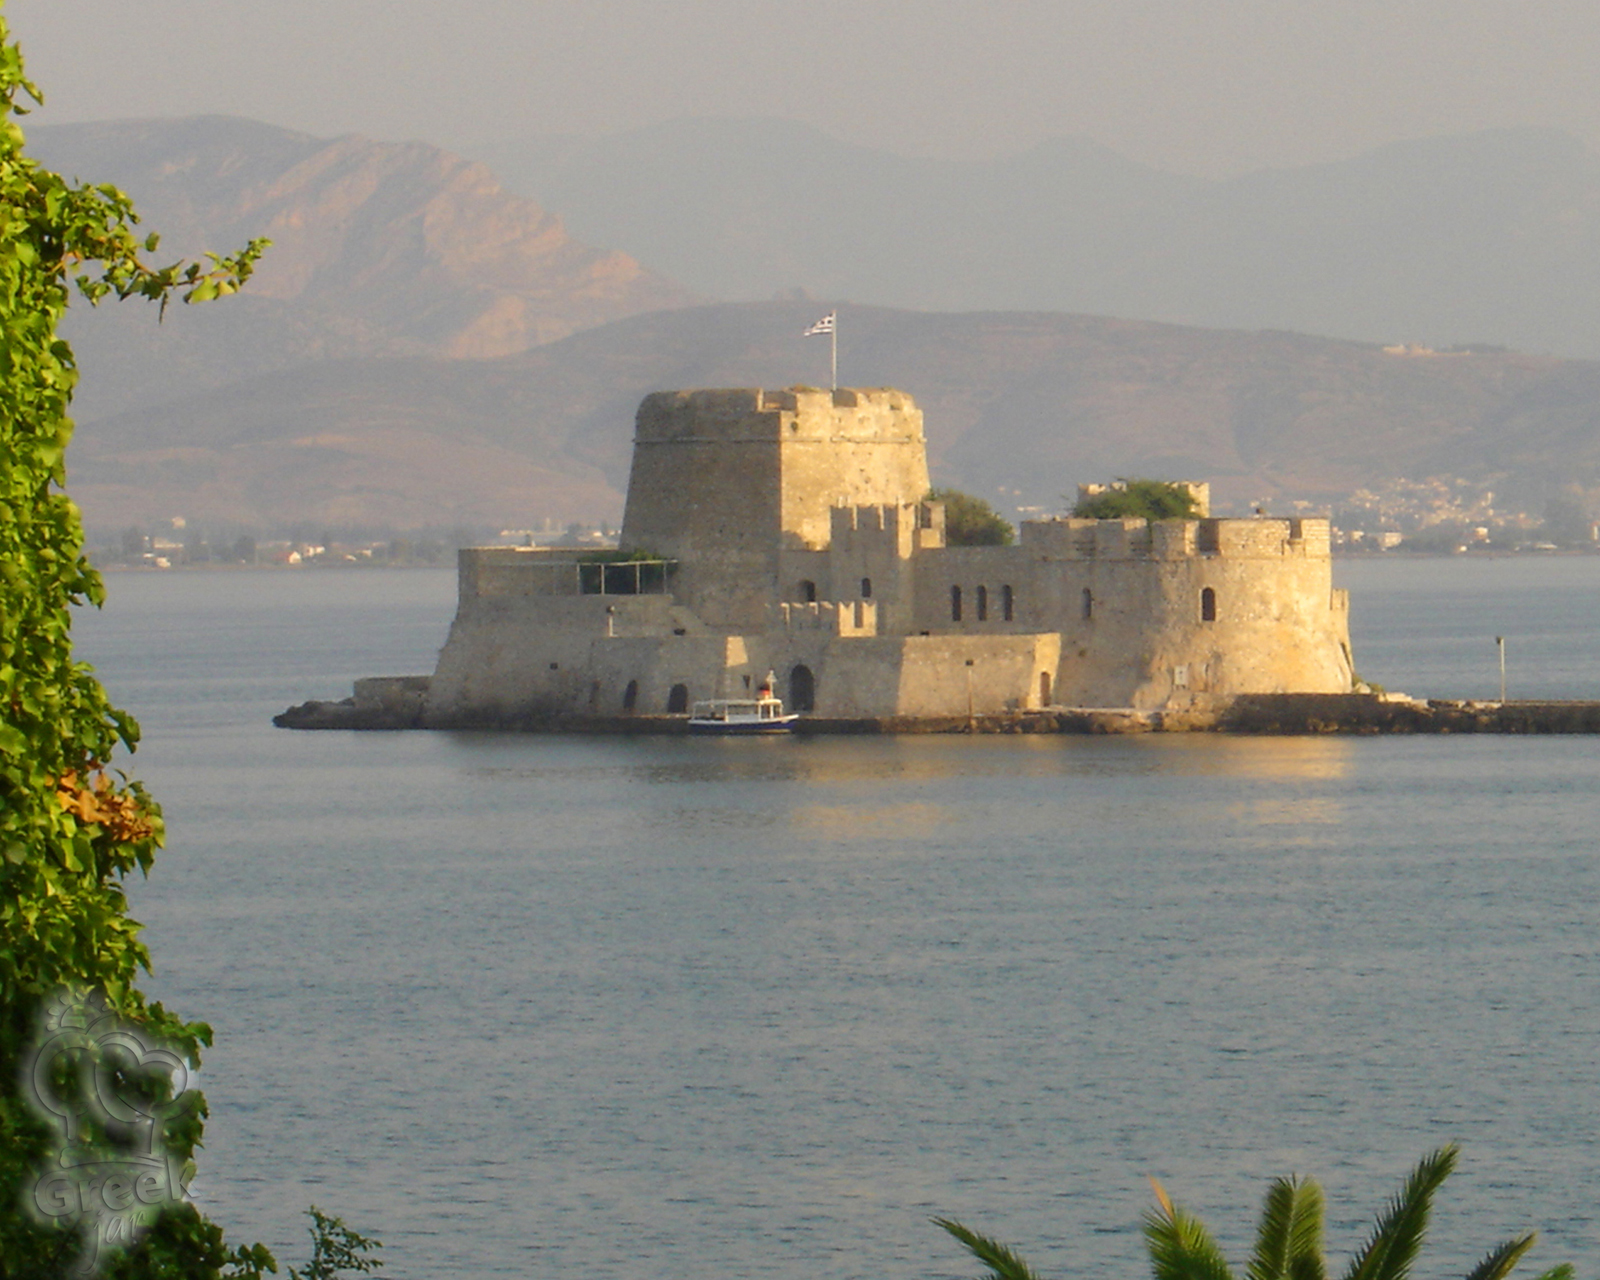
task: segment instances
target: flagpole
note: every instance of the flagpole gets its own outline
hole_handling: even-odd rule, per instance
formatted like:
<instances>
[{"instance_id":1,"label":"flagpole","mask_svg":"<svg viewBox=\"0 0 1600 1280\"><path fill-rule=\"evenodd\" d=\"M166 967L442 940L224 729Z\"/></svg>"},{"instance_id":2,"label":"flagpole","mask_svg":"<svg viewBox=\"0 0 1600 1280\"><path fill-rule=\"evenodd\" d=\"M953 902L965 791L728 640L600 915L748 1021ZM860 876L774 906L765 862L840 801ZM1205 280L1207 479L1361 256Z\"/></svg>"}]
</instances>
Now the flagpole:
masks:
<instances>
[{"instance_id":1,"label":"flagpole","mask_svg":"<svg viewBox=\"0 0 1600 1280\"><path fill-rule=\"evenodd\" d=\"M836 392L838 388L837 335L837 311L830 311L827 315L802 332L804 337L825 333L830 336L831 368L831 390Z\"/></svg>"}]
</instances>

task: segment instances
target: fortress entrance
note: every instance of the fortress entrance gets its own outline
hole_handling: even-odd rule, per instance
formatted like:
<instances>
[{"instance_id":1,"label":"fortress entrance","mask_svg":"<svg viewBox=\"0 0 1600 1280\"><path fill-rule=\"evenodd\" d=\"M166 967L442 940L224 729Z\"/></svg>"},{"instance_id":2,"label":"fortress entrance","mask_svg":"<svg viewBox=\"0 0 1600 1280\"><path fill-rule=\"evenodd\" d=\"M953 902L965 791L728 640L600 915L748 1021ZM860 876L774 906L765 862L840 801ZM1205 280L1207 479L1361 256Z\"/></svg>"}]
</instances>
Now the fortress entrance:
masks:
<instances>
[{"instance_id":1,"label":"fortress entrance","mask_svg":"<svg viewBox=\"0 0 1600 1280\"><path fill-rule=\"evenodd\" d=\"M789 710L800 712L810 712L815 710L815 676L809 667L803 664L797 664L791 671L789 681Z\"/></svg>"}]
</instances>

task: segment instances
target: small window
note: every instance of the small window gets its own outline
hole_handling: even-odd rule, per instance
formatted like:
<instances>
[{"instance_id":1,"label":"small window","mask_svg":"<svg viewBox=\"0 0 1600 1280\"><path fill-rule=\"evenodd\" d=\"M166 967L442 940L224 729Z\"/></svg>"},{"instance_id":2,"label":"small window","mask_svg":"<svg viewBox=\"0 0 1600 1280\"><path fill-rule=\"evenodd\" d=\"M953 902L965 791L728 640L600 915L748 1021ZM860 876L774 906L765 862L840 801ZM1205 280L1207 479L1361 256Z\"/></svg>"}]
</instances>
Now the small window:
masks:
<instances>
[{"instance_id":1,"label":"small window","mask_svg":"<svg viewBox=\"0 0 1600 1280\"><path fill-rule=\"evenodd\" d=\"M630 680L626 686L622 701L622 709L626 712L633 712L636 707L639 689L638 680Z\"/></svg>"},{"instance_id":2,"label":"small window","mask_svg":"<svg viewBox=\"0 0 1600 1280\"><path fill-rule=\"evenodd\" d=\"M1217 607L1216 594L1213 588L1207 587L1201 591L1201 621L1206 622L1214 622L1217 617Z\"/></svg>"},{"instance_id":3,"label":"small window","mask_svg":"<svg viewBox=\"0 0 1600 1280\"><path fill-rule=\"evenodd\" d=\"M1091 620L1093 616L1093 594L1090 588L1083 588L1081 595L1081 615L1083 620Z\"/></svg>"},{"instance_id":4,"label":"small window","mask_svg":"<svg viewBox=\"0 0 1600 1280\"><path fill-rule=\"evenodd\" d=\"M799 593L802 600L808 603L814 603L817 599L817 590L815 582L811 580L802 580L799 585Z\"/></svg>"},{"instance_id":5,"label":"small window","mask_svg":"<svg viewBox=\"0 0 1600 1280\"><path fill-rule=\"evenodd\" d=\"M868 600L872 598L872 583L870 577L862 577L860 587L860 595L862 600Z\"/></svg>"},{"instance_id":6,"label":"small window","mask_svg":"<svg viewBox=\"0 0 1600 1280\"><path fill-rule=\"evenodd\" d=\"M988 594L986 586L981 585L976 588L976 618L978 622L988 621Z\"/></svg>"},{"instance_id":7,"label":"small window","mask_svg":"<svg viewBox=\"0 0 1600 1280\"><path fill-rule=\"evenodd\" d=\"M687 712L689 699L687 686L681 683L673 685L669 693L667 708L667 714L679 714Z\"/></svg>"},{"instance_id":8,"label":"small window","mask_svg":"<svg viewBox=\"0 0 1600 1280\"><path fill-rule=\"evenodd\" d=\"M1010 622L1014 620L1014 597L1013 588L1009 584L1002 586L1001 591L1002 611L1003 621Z\"/></svg>"},{"instance_id":9,"label":"small window","mask_svg":"<svg viewBox=\"0 0 1600 1280\"><path fill-rule=\"evenodd\" d=\"M951 616L952 621L957 622L962 621L962 591L960 585L954 585L950 588Z\"/></svg>"}]
</instances>

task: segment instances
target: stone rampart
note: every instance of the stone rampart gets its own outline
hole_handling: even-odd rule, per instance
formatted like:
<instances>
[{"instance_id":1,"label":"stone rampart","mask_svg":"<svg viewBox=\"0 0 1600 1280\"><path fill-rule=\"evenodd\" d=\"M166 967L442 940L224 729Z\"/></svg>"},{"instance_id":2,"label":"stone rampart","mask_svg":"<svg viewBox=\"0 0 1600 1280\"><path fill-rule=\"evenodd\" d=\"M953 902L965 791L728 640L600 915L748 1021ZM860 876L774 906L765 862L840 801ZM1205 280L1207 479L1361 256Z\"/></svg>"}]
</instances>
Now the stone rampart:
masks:
<instances>
[{"instance_id":1,"label":"stone rampart","mask_svg":"<svg viewBox=\"0 0 1600 1280\"><path fill-rule=\"evenodd\" d=\"M1330 553L1330 525L1327 519L1256 518L1147 521L1139 518L1097 520L1072 517L1021 523L1019 543L1025 551L1053 560L1181 559L1201 555L1264 558L1291 556L1326 559Z\"/></svg>"}]
</instances>

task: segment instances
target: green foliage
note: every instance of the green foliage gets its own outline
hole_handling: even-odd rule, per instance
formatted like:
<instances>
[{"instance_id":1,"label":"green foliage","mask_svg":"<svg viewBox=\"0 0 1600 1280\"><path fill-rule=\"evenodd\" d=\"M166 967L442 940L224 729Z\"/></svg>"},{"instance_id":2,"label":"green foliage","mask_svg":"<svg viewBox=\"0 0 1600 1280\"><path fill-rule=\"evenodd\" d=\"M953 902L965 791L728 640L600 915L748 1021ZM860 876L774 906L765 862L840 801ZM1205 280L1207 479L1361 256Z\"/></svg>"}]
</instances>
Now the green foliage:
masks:
<instances>
[{"instance_id":1,"label":"green foliage","mask_svg":"<svg viewBox=\"0 0 1600 1280\"><path fill-rule=\"evenodd\" d=\"M992 1280L1041 1280L1025 1261L1006 1246L971 1230L951 1219L936 1217L932 1220L963 1244L979 1261L989 1268Z\"/></svg>"},{"instance_id":2,"label":"green foliage","mask_svg":"<svg viewBox=\"0 0 1600 1280\"><path fill-rule=\"evenodd\" d=\"M55 1275L77 1249L74 1238L36 1222L23 1210L25 1193L48 1151L50 1132L23 1102L20 1069L46 1001L62 988L100 993L117 1016L196 1061L211 1032L145 1000L134 981L150 959L129 916L121 881L134 870L147 873L163 833L160 811L141 786L111 767L119 751L134 749L139 732L132 718L112 707L88 667L74 661L70 641L70 607L103 601L103 586L84 558L79 514L63 492L65 451L73 427L66 411L78 375L72 352L55 331L74 289L92 304L110 296L196 302L235 291L266 244L258 240L235 256L157 267L144 261L158 246L157 236L138 237L129 199L114 187L79 185L41 168L23 154L24 136L16 120L41 95L25 78L21 55L0 17L0 1278ZM187 1208L167 1214L128 1255L113 1261L108 1274L148 1277L254 1276L271 1261L262 1249L229 1249L216 1228ZM200 1140L203 1103L169 1128L167 1150L186 1161Z\"/></svg>"},{"instance_id":3,"label":"green foliage","mask_svg":"<svg viewBox=\"0 0 1600 1280\"><path fill-rule=\"evenodd\" d=\"M383 1265L380 1258L364 1256L383 1246L381 1241L363 1236L347 1227L341 1218L326 1216L314 1204L306 1211L312 1219L311 1233L313 1248L311 1261L304 1272L291 1267L288 1272L289 1280L333 1280L342 1273L374 1273Z\"/></svg>"},{"instance_id":4,"label":"green foliage","mask_svg":"<svg viewBox=\"0 0 1600 1280\"><path fill-rule=\"evenodd\" d=\"M945 523L946 543L951 546L1005 546L1014 543L1015 532L1011 524L985 500L954 489L932 489L923 501L943 503L945 507Z\"/></svg>"},{"instance_id":5,"label":"green foliage","mask_svg":"<svg viewBox=\"0 0 1600 1280\"><path fill-rule=\"evenodd\" d=\"M1181 484L1148 479L1125 479L1100 493L1080 499L1072 510L1075 517L1096 519L1141 518L1152 520L1197 518L1198 507L1194 496Z\"/></svg>"},{"instance_id":6,"label":"green foliage","mask_svg":"<svg viewBox=\"0 0 1600 1280\"><path fill-rule=\"evenodd\" d=\"M1324 1201L1320 1188L1310 1179L1291 1178L1274 1181L1264 1202L1254 1250L1246 1272L1247 1280L1327 1280L1323 1248ZM1378 1219L1365 1245L1351 1260L1343 1280L1406 1280L1423 1244L1434 1195L1455 1167L1459 1149L1451 1144L1423 1158ZM1159 1207L1145 1214L1144 1231L1155 1280L1236 1280L1218 1245L1204 1224L1171 1201L1158 1182L1154 1184ZM991 1280L1038 1280L1027 1264L1011 1250L952 1221L938 1218L933 1220L963 1243L990 1271ZM1505 1280L1533 1245L1537 1235L1527 1232L1496 1247L1467 1275L1466 1280ZM1542 1274L1537 1280L1573 1280L1573 1269L1563 1264Z\"/></svg>"}]
</instances>

